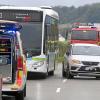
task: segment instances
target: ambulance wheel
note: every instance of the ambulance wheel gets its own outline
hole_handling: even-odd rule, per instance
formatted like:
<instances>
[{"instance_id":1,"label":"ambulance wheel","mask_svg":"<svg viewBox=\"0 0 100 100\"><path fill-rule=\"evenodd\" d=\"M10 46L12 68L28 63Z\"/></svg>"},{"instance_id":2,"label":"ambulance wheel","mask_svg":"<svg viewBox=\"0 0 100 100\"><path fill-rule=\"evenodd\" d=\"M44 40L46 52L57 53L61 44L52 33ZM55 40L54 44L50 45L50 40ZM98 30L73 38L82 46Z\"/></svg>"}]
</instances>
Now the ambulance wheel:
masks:
<instances>
[{"instance_id":1,"label":"ambulance wheel","mask_svg":"<svg viewBox=\"0 0 100 100\"><path fill-rule=\"evenodd\" d=\"M23 91L19 91L16 96L16 100L24 100L24 89Z\"/></svg>"},{"instance_id":2,"label":"ambulance wheel","mask_svg":"<svg viewBox=\"0 0 100 100\"><path fill-rule=\"evenodd\" d=\"M26 85L25 83L24 92L24 97L26 97Z\"/></svg>"}]
</instances>

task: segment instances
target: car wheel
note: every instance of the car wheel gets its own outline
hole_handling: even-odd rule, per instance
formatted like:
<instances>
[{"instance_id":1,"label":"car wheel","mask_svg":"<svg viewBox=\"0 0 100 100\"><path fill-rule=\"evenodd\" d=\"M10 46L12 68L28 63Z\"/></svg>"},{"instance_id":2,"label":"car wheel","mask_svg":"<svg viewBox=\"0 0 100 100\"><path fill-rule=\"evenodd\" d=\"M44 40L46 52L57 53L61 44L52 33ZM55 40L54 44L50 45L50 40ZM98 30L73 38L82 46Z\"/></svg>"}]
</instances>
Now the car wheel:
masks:
<instances>
[{"instance_id":1,"label":"car wheel","mask_svg":"<svg viewBox=\"0 0 100 100\"><path fill-rule=\"evenodd\" d=\"M100 79L100 76L97 76L96 79Z\"/></svg>"},{"instance_id":2,"label":"car wheel","mask_svg":"<svg viewBox=\"0 0 100 100\"><path fill-rule=\"evenodd\" d=\"M43 74L43 78L46 79L48 77L49 71L48 73L48 69L47 67L47 72Z\"/></svg>"},{"instance_id":3,"label":"car wheel","mask_svg":"<svg viewBox=\"0 0 100 100\"><path fill-rule=\"evenodd\" d=\"M16 100L24 100L24 90L19 92L16 94Z\"/></svg>"},{"instance_id":4,"label":"car wheel","mask_svg":"<svg viewBox=\"0 0 100 100\"><path fill-rule=\"evenodd\" d=\"M64 69L64 61L62 64L62 76L65 77L66 77L66 73Z\"/></svg>"},{"instance_id":5,"label":"car wheel","mask_svg":"<svg viewBox=\"0 0 100 100\"><path fill-rule=\"evenodd\" d=\"M50 70L49 75L51 75L53 76L54 74L54 70L52 71L51 72Z\"/></svg>"},{"instance_id":6,"label":"car wheel","mask_svg":"<svg viewBox=\"0 0 100 100\"><path fill-rule=\"evenodd\" d=\"M69 65L67 65L66 73L66 77L67 79L71 79L75 76L71 75L69 68Z\"/></svg>"}]
</instances>

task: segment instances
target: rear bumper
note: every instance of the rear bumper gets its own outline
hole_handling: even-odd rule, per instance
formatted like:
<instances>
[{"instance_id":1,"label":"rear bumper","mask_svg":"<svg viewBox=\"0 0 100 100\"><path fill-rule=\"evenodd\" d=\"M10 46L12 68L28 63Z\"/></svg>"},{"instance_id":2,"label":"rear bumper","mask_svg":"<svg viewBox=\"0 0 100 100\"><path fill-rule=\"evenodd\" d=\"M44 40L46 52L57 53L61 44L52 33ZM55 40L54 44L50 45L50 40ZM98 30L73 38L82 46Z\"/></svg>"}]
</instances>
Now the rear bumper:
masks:
<instances>
[{"instance_id":1,"label":"rear bumper","mask_svg":"<svg viewBox=\"0 0 100 100\"><path fill-rule=\"evenodd\" d=\"M18 90L8 89L2 89L2 92L18 92L22 90Z\"/></svg>"},{"instance_id":2,"label":"rear bumper","mask_svg":"<svg viewBox=\"0 0 100 100\"><path fill-rule=\"evenodd\" d=\"M19 93L20 95L21 91L2 91L2 93L3 97L2 95L3 100L15 100L15 98Z\"/></svg>"},{"instance_id":3,"label":"rear bumper","mask_svg":"<svg viewBox=\"0 0 100 100\"><path fill-rule=\"evenodd\" d=\"M18 92L23 90L24 88L24 84L20 86L16 86L13 84L3 84L2 87L2 92Z\"/></svg>"}]
</instances>

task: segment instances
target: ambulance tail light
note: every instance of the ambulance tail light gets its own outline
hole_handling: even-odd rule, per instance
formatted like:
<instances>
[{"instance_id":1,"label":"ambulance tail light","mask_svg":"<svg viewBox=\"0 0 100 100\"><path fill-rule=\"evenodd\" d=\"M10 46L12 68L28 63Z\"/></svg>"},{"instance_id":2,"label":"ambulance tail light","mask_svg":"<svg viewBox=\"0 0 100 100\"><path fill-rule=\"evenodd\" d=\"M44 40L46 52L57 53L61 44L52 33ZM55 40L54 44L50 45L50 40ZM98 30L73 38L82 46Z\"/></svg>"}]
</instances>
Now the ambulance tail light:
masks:
<instances>
[{"instance_id":1,"label":"ambulance tail light","mask_svg":"<svg viewBox=\"0 0 100 100\"><path fill-rule=\"evenodd\" d=\"M21 70L23 70L23 57L22 56L18 56L17 61L17 68Z\"/></svg>"}]
</instances>

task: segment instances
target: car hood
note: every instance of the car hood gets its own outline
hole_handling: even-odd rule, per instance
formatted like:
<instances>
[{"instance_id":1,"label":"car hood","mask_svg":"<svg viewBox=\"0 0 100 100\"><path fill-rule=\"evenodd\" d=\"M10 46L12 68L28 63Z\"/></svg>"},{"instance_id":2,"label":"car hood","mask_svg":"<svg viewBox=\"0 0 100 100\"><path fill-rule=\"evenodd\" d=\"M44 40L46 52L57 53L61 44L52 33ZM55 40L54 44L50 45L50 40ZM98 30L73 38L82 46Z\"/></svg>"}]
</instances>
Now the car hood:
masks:
<instances>
[{"instance_id":1,"label":"car hood","mask_svg":"<svg viewBox=\"0 0 100 100\"><path fill-rule=\"evenodd\" d=\"M100 56L94 56L82 55L72 55L71 59L75 59L81 61L87 61L96 62L100 62Z\"/></svg>"}]
</instances>

